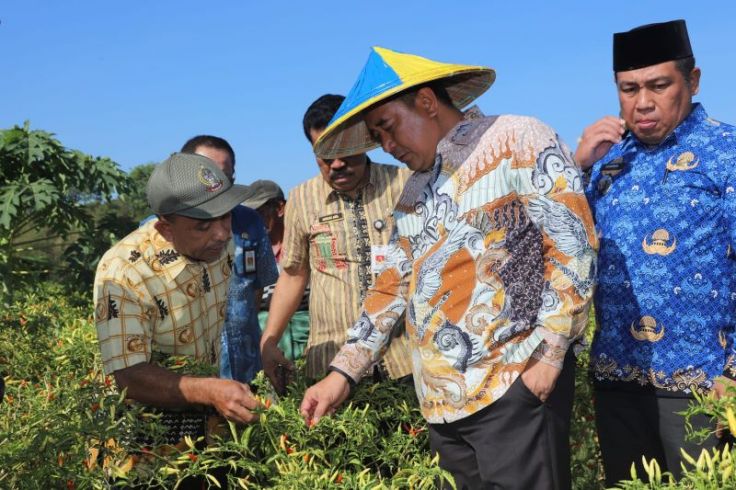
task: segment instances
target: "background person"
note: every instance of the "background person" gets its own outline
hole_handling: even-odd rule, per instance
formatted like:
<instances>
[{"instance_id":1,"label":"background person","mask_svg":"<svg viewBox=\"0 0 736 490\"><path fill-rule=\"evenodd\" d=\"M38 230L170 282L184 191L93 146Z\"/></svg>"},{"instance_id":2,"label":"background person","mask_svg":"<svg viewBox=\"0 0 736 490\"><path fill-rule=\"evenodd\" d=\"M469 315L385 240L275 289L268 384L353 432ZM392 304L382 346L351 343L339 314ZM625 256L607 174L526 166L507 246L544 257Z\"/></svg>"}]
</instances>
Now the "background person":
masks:
<instances>
[{"instance_id":1,"label":"background person","mask_svg":"<svg viewBox=\"0 0 736 490\"><path fill-rule=\"evenodd\" d=\"M264 370L276 387L283 389L279 365L289 365L277 346L288 321L302 300L304 290L311 278L311 292L309 301L310 325L308 346L305 353L307 378L323 377L334 356L346 340L347 328L358 319L361 302L374 278L386 267L386 247L393 222L391 213L403 189L408 173L394 166L371 162L363 152L356 153L333 159L316 158L320 174L293 189L286 204L284 245L280 264L283 270L276 285L271 304L267 326L261 341ZM397 336L389 346L387 354L381 362L366 368L366 373L376 380L405 378L411 374L411 362L405 337ZM304 133L311 145L315 142L337 110L345 97L327 94L311 103L303 118Z\"/></svg>"},{"instance_id":2,"label":"background person","mask_svg":"<svg viewBox=\"0 0 736 490\"><path fill-rule=\"evenodd\" d=\"M274 256L281 272L280 260L283 247L285 206L286 202L283 191L275 182L268 180L257 180L250 185L248 195L242 204L256 210L262 218L268 232ZM278 347L287 359L291 361L301 358L307 343L309 334L309 286L307 285L301 300L296 310L289 320L278 343ZM269 308L275 285L271 285L264 288L258 318L262 331L266 328Z\"/></svg>"},{"instance_id":3,"label":"background person","mask_svg":"<svg viewBox=\"0 0 736 490\"><path fill-rule=\"evenodd\" d=\"M260 329L257 316L263 289L275 283L278 273L267 231L259 214L255 211L244 206L237 206L232 211L232 233L234 244L231 281L228 291L228 300L226 320L222 333L222 341L220 361L220 377L249 383L262 368L259 349L260 337ZM210 135L198 135L188 140L182 147L182 153L194 153L210 158L225 174L230 181L234 183L235 163L235 153L231 146L225 139Z\"/></svg>"}]
</instances>

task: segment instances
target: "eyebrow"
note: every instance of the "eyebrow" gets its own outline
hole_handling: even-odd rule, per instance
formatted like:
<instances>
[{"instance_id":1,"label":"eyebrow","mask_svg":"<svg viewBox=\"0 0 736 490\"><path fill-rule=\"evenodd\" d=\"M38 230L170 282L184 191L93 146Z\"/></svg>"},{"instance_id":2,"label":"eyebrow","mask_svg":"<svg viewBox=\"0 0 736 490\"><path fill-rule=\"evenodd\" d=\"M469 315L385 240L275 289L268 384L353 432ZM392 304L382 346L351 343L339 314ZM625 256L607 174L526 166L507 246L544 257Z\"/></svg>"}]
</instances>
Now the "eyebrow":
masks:
<instances>
[{"instance_id":1,"label":"eyebrow","mask_svg":"<svg viewBox=\"0 0 736 490\"><path fill-rule=\"evenodd\" d=\"M383 128L388 122L387 119L382 117L379 121L375 123L375 126Z\"/></svg>"},{"instance_id":2,"label":"eyebrow","mask_svg":"<svg viewBox=\"0 0 736 490\"><path fill-rule=\"evenodd\" d=\"M645 80L643 82L644 85L654 84L662 82L668 82L672 80L672 78L668 76L659 76L654 78ZM629 81L620 81L619 84L620 86L629 85L639 85L639 83L635 81L627 80Z\"/></svg>"}]
</instances>

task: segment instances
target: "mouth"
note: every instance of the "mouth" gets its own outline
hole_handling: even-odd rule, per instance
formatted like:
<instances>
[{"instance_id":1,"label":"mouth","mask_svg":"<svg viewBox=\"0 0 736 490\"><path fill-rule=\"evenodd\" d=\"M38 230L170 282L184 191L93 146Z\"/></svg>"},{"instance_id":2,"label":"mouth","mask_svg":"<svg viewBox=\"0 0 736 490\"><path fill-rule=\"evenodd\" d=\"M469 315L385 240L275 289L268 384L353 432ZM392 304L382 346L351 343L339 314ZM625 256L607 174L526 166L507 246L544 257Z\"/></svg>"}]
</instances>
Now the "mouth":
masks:
<instances>
[{"instance_id":1,"label":"mouth","mask_svg":"<svg viewBox=\"0 0 736 490\"><path fill-rule=\"evenodd\" d=\"M406 152L399 155L393 155L394 158L399 161L403 163L406 163L406 157L408 156L408 152Z\"/></svg>"},{"instance_id":2,"label":"mouth","mask_svg":"<svg viewBox=\"0 0 736 490\"><path fill-rule=\"evenodd\" d=\"M636 121L636 126L639 128L643 130L652 129L657 125L657 121L655 120L641 119L643 120L640 120Z\"/></svg>"},{"instance_id":3,"label":"mouth","mask_svg":"<svg viewBox=\"0 0 736 490\"><path fill-rule=\"evenodd\" d=\"M337 183L343 183L351 181L351 177L352 176L343 174L344 175L336 175L331 177L332 182Z\"/></svg>"}]
</instances>

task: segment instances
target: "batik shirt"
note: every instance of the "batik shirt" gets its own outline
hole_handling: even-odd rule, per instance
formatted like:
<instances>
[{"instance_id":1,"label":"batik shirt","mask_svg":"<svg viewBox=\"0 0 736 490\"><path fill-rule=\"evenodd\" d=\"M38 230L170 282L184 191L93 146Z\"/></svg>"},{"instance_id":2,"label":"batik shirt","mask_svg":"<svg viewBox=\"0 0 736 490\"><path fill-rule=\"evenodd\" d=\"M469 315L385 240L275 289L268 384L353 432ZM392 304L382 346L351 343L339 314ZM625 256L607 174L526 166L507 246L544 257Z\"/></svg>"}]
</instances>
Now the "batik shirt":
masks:
<instances>
[{"instance_id":1,"label":"batik shirt","mask_svg":"<svg viewBox=\"0 0 736 490\"><path fill-rule=\"evenodd\" d=\"M257 291L276 282L278 276L278 272L269 237L261 218L257 212L244 206L238 206L232 212L232 229L235 248L232 275L228 295L227 315L222 338L221 377L233 379L243 382L250 382L262 368L260 353L260 329L258 318L260 298L255 296Z\"/></svg>"},{"instance_id":2,"label":"batik shirt","mask_svg":"<svg viewBox=\"0 0 736 490\"><path fill-rule=\"evenodd\" d=\"M94 285L95 319L104 370L107 374L144 362L152 362L170 355L188 356L202 362L216 364L219 353L221 331L225 316L233 248L223 252L220 258L210 263L193 261L181 255L155 228L155 217L124 238L104 254L97 268Z\"/></svg>"},{"instance_id":3,"label":"batik shirt","mask_svg":"<svg viewBox=\"0 0 736 490\"><path fill-rule=\"evenodd\" d=\"M568 345L584 331L588 304L594 290L594 269L597 245L590 213L584 196L581 176L569 152L552 129L537 120L518 116L483 117L475 108L439 142L434 166L428 171L411 175L394 213L396 223L390 245L391 264L379 276L364 301L361 317L349 331L349 340L330 366L357 381L360 370L380 356L399 315L406 310L406 331L411 344L414 381L422 413L430 423L451 422L468 416L500 399L523 370L533 353L541 360L560 368Z\"/></svg>"},{"instance_id":4,"label":"batik shirt","mask_svg":"<svg viewBox=\"0 0 736 490\"><path fill-rule=\"evenodd\" d=\"M594 340L590 365L598 387L645 388L662 394L687 395L693 387L704 392L712 387L714 377L725 371L734 375L734 333L736 290L736 268L730 252L736 236L736 128L709 118L702 106L696 104L688 117L659 145L652 147L643 144L631 133L594 164L587 193L600 236L599 285L595 299L599 330Z\"/></svg>"},{"instance_id":5,"label":"batik shirt","mask_svg":"<svg viewBox=\"0 0 736 490\"><path fill-rule=\"evenodd\" d=\"M358 319L363 298L378 272L382 269L393 221L392 212L409 175L408 171L395 166L370 163L367 170L370 174L368 183L359 190L355 199L336 191L319 175L299 185L290 193L285 212L285 232L282 256L280 265L287 271L309 270L311 290L309 301L310 323L309 339L306 353L306 375L312 379L323 376L335 355L347 338L347 329ZM406 340L400 337L392 344L380 367L394 379L409 375L411 371Z\"/></svg>"}]
</instances>

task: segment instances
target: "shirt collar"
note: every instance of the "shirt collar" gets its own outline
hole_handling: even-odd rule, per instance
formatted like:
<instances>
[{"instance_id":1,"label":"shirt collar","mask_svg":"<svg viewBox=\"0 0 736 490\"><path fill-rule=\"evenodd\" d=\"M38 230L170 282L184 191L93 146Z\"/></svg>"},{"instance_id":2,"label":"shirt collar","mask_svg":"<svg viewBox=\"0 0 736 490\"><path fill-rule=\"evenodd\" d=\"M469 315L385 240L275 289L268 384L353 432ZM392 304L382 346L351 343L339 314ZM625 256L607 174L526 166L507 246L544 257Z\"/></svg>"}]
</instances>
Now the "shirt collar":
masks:
<instances>
[{"instance_id":1,"label":"shirt collar","mask_svg":"<svg viewBox=\"0 0 736 490\"><path fill-rule=\"evenodd\" d=\"M631 139L631 143L649 150L653 150L661 148L665 146L676 145L683 140L690 134L704 121L709 117L706 112L701 103L694 103L690 113L675 129L658 144L653 146L647 145L638 140L632 132L629 132L627 138Z\"/></svg>"},{"instance_id":2,"label":"shirt collar","mask_svg":"<svg viewBox=\"0 0 736 490\"><path fill-rule=\"evenodd\" d=\"M202 264L201 262L191 260L178 252L174 247L174 245L163 237L154 226L157 218L143 225L149 227L149 237L154 251L154 255L150 260L151 265L154 270L162 273L169 283L173 282L188 266ZM230 249L232 245L232 239L221 256L218 261L230 253Z\"/></svg>"},{"instance_id":3,"label":"shirt collar","mask_svg":"<svg viewBox=\"0 0 736 490\"><path fill-rule=\"evenodd\" d=\"M369 186L377 187L378 181L378 177L377 172L374 172L372 162L366 154L367 164L367 169L366 169L369 173L369 178L365 185L358 189L359 191ZM327 192L325 199L325 205L336 199L338 199L341 193L330 186L324 178L322 178L322 184L326 186Z\"/></svg>"},{"instance_id":4,"label":"shirt collar","mask_svg":"<svg viewBox=\"0 0 736 490\"><path fill-rule=\"evenodd\" d=\"M471 130L474 126L473 122L480 119L485 118L484 114L477 105L473 105L463 113L463 117L461 121L456 124L438 143L436 151L438 155L446 155L452 145L463 145L471 143ZM437 171L435 168L441 160L441 159L436 158L433 167L433 171Z\"/></svg>"}]
</instances>

